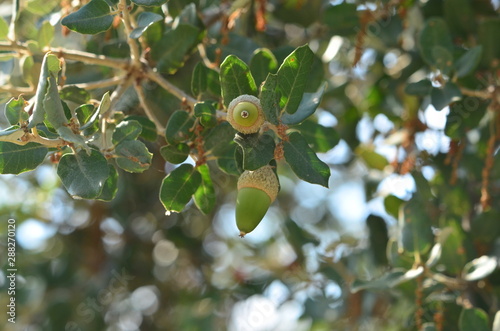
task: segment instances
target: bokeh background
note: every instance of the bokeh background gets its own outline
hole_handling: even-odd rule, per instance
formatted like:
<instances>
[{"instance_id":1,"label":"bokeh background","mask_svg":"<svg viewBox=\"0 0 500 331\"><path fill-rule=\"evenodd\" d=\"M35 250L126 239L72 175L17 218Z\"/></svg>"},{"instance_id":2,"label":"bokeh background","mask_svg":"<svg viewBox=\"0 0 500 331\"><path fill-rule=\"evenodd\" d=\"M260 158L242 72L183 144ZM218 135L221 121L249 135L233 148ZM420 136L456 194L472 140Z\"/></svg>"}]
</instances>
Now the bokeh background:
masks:
<instances>
[{"instance_id":1,"label":"bokeh background","mask_svg":"<svg viewBox=\"0 0 500 331\"><path fill-rule=\"evenodd\" d=\"M293 48L308 43L316 55L314 70L317 75L308 88L313 92L326 80L328 88L315 118L322 125L335 128L340 140L336 147L318 156L331 167L330 189L300 181L284 163L277 164L282 191L255 232L239 239L234 217L236 177L213 171L218 206L211 215L203 215L191 204L180 214L167 215L158 198L161 181L175 166L164 162L159 153L163 138L146 144L154 155L151 169L139 175L120 172L118 194L112 202L73 200L65 191L50 160L30 173L0 176L0 265L6 264L6 220L16 219L17 315L15 330L230 330L234 331L345 330L416 330L414 315L419 308L413 287L351 292L353 280L381 278L391 267L386 254L387 240L398 239L399 228L396 214L387 211L387 199L409 201L420 186L431 186L436 199L446 206L444 214L458 218L473 214L478 202L487 136L479 123L467 130L468 147L457 171L458 185L449 184L451 166L446 160L453 142L446 129L449 107L437 111L428 97L417 97L404 93L406 84L437 75L420 57L417 35L428 17L445 17L456 44L467 45L467 38L475 38L478 29L464 30L453 17L467 17L460 11L454 12L440 0L374 1L194 1L202 22L215 13L233 16L231 31L222 33L221 20L207 24L206 57L215 61L217 48L247 61L257 47L271 48L280 62ZM33 38L42 21L49 20L57 33L52 45L127 58L128 50L119 29L89 37L73 33L65 37L60 24L61 2L53 0L26 0L17 28L22 39ZM147 87L149 101L164 123L181 102L151 83ZM75 63L67 67L68 83L89 82L110 74L102 68ZM499 1L457 1L473 8L472 24L478 25L485 16L499 20ZM192 68L204 57L195 51L177 73L166 77L189 93ZM130 89L115 107L127 114L142 114L136 94ZM21 76L17 59L0 62L0 84ZM478 90L499 81L493 69L482 67L479 78L467 85ZM169 25L190 1L171 0L161 8ZM266 4L266 31L257 31L254 24L260 2ZM339 6L356 4L355 16L372 15L365 23L343 14ZM7 302L5 267L0 270L0 306L4 308ZM9 21L13 3L6 1L0 4L0 15ZM499 192L497 185L492 191L493 209L498 208ZM106 90L91 91L97 100ZM432 322L432 312L423 317ZM3 92L4 103L11 96ZM458 188L466 182L469 190ZM86 2L75 0L73 7ZM449 309L458 317L459 310Z\"/></svg>"}]
</instances>

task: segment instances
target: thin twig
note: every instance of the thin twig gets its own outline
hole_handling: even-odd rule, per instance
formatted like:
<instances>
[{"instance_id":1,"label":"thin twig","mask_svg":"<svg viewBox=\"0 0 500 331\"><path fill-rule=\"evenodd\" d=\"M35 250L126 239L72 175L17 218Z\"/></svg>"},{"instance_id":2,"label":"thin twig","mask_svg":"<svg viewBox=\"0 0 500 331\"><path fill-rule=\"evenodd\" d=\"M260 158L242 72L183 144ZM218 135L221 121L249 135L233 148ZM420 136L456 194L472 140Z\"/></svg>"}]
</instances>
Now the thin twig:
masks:
<instances>
[{"instance_id":1,"label":"thin twig","mask_svg":"<svg viewBox=\"0 0 500 331\"><path fill-rule=\"evenodd\" d=\"M38 143L45 146L50 148L54 148L64 146L68 144L62 139L50 139L44 138L38 135L32 134L24 134L20 129L19 132L10 135L0 136L0 141L13 143L17 145L25 145L31 142Z\"/></svg>"},{"instance_id":2,"label":"thin twig","mask_svg":"<svg viewBox=\"0 0 500 331\"><path fill-rule=\"evenodd\" d=\"M80 61L88 64L92 64L105 66L118 69L127 70L129 67L129 61L125 59L119 59L107 57L102 55L98 55L91 53L73 50L69 50L61 48L49 48L48 51L52 52L60 57L62 57L68 60ZM16 51L22 54L31 54L26 44L24 43L13 43L2 41L0 44L0 51Z\"/></svg>"},{"instance_id":3,"label":"thin twig","mask_svg":"<svg viewBox=\"0 0 500 331\"><path fill-rule=\"evenodd\" d=\"M130 33L132 32L133 28L131 24L131 19L128 6L126 0L120 0L119 6L122 11L122 17L127 38L127 42L130 48L131 54L132 63L135 68L140 68L141 64L140 57L141 59L140 51L135 39L130 38Z\"/></svg>"},{"instance_id":4,"label":"thin twig","mask_svg":"<svg viewBox=\"0 0 500 331\"><path fill-rule=\"evenodd\" d=\"M460 90L463 95L464 95L481 98L484 99L489 99L493 98L494 93L494 89L488 88L484 90L473 90L461 87Z\"/></svg>"},{"instance_id":5,"label":"thin twig","mask_svg":"<svg viewBox=\"0 0 500 331\"><path fill-rule=\"evenodd\" d=\"M179 99L183 101L192 109L197 100L190 96L182 90L171 83L164 78L157 72L150 68L145 69L145 76L149 79L155 82L168 92L170 93Z\"/></svg>"},{"instance_id":6,"label":"thin twig","mask_svg":"<svg viewBox=\"0 0 500 331\"><path fill-rule=\"evenodd\" d=\"M120 98L126 91L130 86L134 80L134 76L130 75L128 75L118 86L113 92L111 96L111 103L109 109L103 114L102 115L103 117L107 117L111 114L114 107L116 103Z\"/></svg>"},{"instance_id":7,"label":"thin twig","mask_svg":"<svg viewBox=\"0 0 500 331\"><path fill-rule=\"evenodd\" d=\"M147 103L143 88L137 80L134 82L134 86L138 96L141 105L147 117L155 124L157 131L158 135L164 136L165 134L165 128L158 119L154 113L150 108Z\"/></svg>"},{"instance_id":8,"label":"thin twig","mask_svg":"<svg viewBox=\"0 0 500 331\"><path fill-rule=\"evenodd\" d=\"M98 81L85 83L82 83L72 84L80 88L89 90L108 87L113 86L119 85L125 78L127 76L115 76L115 77Z\"/></svg>"},{"instance_id":9,"label":"thin twig","mask_svg":"<svg viewBox=\"0 0 500 331\"><path fill-rule=\"evenodd\" d=\"M0 86L0 92L6 92L12 95L18 95L22 94L27 95L33 95L36 93L35 89L28 87L21 87L13 86L9 84L10 85L6 85Z\"/></svg>"}]
</instances>

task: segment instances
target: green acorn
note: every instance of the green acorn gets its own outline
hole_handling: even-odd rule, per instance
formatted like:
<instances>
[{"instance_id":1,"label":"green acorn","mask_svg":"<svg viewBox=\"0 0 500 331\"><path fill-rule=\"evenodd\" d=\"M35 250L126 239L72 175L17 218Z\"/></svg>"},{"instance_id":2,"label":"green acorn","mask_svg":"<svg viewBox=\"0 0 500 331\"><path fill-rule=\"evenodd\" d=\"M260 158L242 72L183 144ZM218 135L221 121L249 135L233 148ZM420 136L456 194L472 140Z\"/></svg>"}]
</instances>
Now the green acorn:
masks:
<instances>
[{"instance_id":1,"label":"green acorn","mask_svg":"<svg viewBox=\"0 0 500 331\"><path fill-rule=\"evenodd\" d=\"M250 95L241 95L231 101L228 107L227 119L234 129L245 134L255 133L258 132L265 120L264 114L261 106L260 101L257 97Z\"/></svg>"},{"instance_id":2,"label":"green acorn","mask_svg":"<svg viewBox=\"0 0 500 331\"><path fill-rule=\"evenodd\" d=\"M254 230L264 217L271 204L277 197L279 185L278 179L270 165L259 168L254 171L246 171L242 173L238 181L238 191L236 205L236 220L237 226L240 231L240 237L244 237L248 233Z\"/></svg>"}]
</instances>

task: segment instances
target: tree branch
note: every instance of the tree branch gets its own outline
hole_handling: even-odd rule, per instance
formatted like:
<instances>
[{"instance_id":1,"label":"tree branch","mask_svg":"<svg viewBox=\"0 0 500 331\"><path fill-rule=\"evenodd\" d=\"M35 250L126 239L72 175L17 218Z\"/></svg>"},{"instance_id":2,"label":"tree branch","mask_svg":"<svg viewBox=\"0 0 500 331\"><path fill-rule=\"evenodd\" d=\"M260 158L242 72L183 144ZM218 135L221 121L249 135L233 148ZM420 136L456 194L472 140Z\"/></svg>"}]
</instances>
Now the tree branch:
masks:
<instances>
[{"instance_id":1,"label":"tree branch","mask_svg":"<svg viewBox=\"0 0 500 331\"><path fill-rule=\"evenodd\" d=\"M32 88L26 87L21 87L13 86L9 84L10 85L6 85L0 86L0 92L6 92L12 95L18 95L22 94L29 95L33 95L37 92Z\"/></svg>"},{"instance_id":2,"label":"tree branch","mask_svg":"<svg viewBox=\"0 0 500 331\"><path fill-rule=\"evenodd\" d=\"M52 52L58 56L70 60L85 62L85 63L90 64L100 65L123 70L128 70L130 65L128 60L124 59L117 59L91 53L79 51L69 50L61 48L49 48L48 51ZM25 43L13 43L2 41L4 42L0 42L0 51L16 51L22 54L31 54L31 53Z\"/></svg>"},{"instance_id":3,"label":"tree branch","mask_svg":"<svg viewBox=\"0 0 500 331\"><path fill-rule=\"evenodd\" d=\"M491 87L484 90L473 90L466 88L461 87L460 90L463 95L464 95L481 98L484 99L492 99L494 94L494 89Z\"/></svg>"},{"instance_id":4,"label":"tree branch","mask_svg":"<svg viewBox=\"0 0 500 331\"><path fill-rule=\"evenodd\" d=\"M129 37L131 32L132 32L133 28L131 24L131 19L128 6L126 0L120 0L119 7L122 12L122 18L124 25L126 36L127 42L130 48L131 54L132 63L135 68L141 68L141 63L140 59L141 57L140 52L137 44L135 40Z\"/></svg>"},{"instance_id":5,"label":"tree branch","mask_svg":"<svg viewBox=\"0 0 500 331\"><path fill-rule=\"evenodd\" d=\"M195 99L168 81L164 78L157 72L150 68L146 68L145 72L145 76L149 79L155 82L167 91L186 103L189 107L193 108L195 103L196 103L196 99Z\"/></svg>"},{"instance_id":6,"label":"tree branch","mask_svg":"<svg viewBox=\"0 0 500 331\"><path fill-rule=\"evenodd\" d=\"M15 131L8 135L0 136L0 141L14 143L14 144L23 146L31 142L38 143L47 147L51 148L55 148L67 145L65 141L61 139L51 139L43 138L37 134L25 133L22 129L18 129L20 130Z\"/></svg>"},{"instance_id":7,"label":"tree branch","mask_svg":"<svg viewBox=\"0 0 500 331\"><path fill-rule=\"evenodd\" d=\"M142 87L138 81L135 81L134 86L138 96L141 105L147 117L155 124L157 131L158 135L163 136L165 135L165 128L159 121L156 116L147 104L146 98Z\"/></svg>"}]
</instances>

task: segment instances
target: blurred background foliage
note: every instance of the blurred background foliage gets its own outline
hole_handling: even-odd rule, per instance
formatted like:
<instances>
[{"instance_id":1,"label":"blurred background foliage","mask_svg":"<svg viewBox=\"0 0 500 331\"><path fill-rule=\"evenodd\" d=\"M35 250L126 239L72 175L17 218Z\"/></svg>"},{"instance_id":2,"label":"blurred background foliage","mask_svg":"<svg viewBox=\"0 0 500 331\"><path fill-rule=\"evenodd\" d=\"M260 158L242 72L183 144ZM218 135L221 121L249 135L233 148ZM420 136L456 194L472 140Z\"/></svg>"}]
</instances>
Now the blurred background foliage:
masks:
<instances>
[{"instance_id":1,"label":"blurred background foliage","mask_svg":"<svg viewBox=\"0 0 500 331\"><path fill-rule=\"evenodd\" d=\"M14 330L445 330L500 330L500 321L493 323L500 304L500 272L497 266L500 253L500 107L500 17L498 0L450 0L310 1L288 0L191 1L171 0L161 6L141 8L165 17L151 25L143 35L152 62L170 47L163 37L178 16L203 31L198 46L189 51L177 70L164 74L166 79L190 94L192 72L199 61L218 64L231 53L248 63L256 48L269 48L280 63L293 49L306 43L316 53L307 92L316 92L325 80L327 89L313 121L334 129L340 140L334 149L324 150L315 145L321 159L331 167L330 189L299 181L285 165L280 166L281 193L258 228L242 240L233 221L236 177L220 172L213 174L218 205L210 215L202 215L191 203L182 213L167 215L158 198L160 182L173 167L160 157L163 139L145 142L154 156L149 170L138 175L120 171L117 196L110 202L73 200L62 187L50 160L30 173L0 176L0 220L17 220L17 320ZM103 34L81 35L62 28L59 19L87 1L31 0L22 2L16 29L20 41L40 40L40 27L48 21L56 31L51 46L86 51L116 58L131 56L119 21ZM150 106L163 124L182 102L152 82L144 85ZM67 84L91 82L114 76L110 68L69 61L65 70ZM16 58L0 62L2 85L25 86L26 79ZM115 106L127 115L142 115L137 96L131 88ZM0 4L0 14L9 22L13 3L6 1ZM7 282L0 278L0 306L5 307ZM99 100L109 88L91 90L92 97ZM4 103L13 95L3 87L1 97ZM201 98L218 99L209 89ZM3 240L0 261L6 263ZM0 230L3 239L6 235L6 224Z\"/></svg>"}]
</instances>

